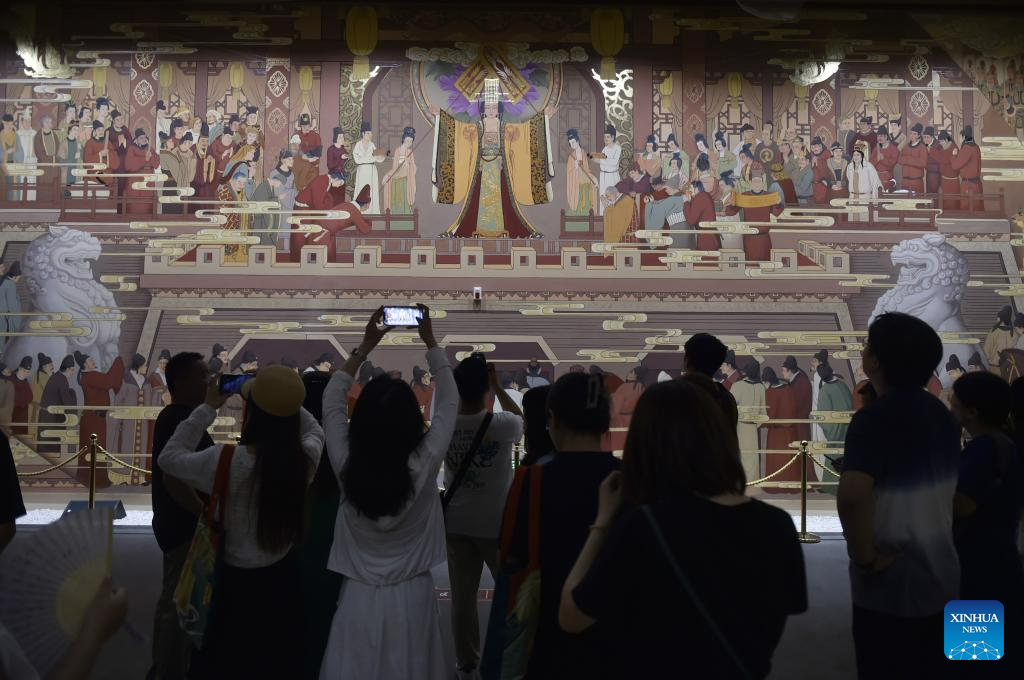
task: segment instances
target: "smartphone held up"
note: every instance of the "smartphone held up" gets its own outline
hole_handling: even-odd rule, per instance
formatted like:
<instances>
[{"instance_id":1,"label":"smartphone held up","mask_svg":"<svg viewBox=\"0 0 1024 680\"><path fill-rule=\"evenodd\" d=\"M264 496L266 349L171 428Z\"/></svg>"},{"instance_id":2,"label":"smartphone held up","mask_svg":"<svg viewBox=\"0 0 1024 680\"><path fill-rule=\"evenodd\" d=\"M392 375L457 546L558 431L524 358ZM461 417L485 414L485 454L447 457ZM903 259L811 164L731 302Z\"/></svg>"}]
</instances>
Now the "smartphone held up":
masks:
<instances>
[{"instance_id":1,"label":"smartphone held up","mask_svg":"<svg viewBox=\"0 0 1024 680\"><path fill-rule=\"evenodd\" d=\"M243 374L224 374L219 377L219 391L223 394L240 394L243 385L250 380L256 377L254 373L247 373Z\"/></svg>"},{"instance_id":2,"label":"smartphone held up","mask_svg":"<svg viewBox=\"0 0 1024 680\"><path fill-rule=\"evenodd\" d=\"M418 327L423 317L423 310L415 306L385 306L383 309L383 324L387 327L404 327L413 328Z\"/></svg>"}]
</instances>

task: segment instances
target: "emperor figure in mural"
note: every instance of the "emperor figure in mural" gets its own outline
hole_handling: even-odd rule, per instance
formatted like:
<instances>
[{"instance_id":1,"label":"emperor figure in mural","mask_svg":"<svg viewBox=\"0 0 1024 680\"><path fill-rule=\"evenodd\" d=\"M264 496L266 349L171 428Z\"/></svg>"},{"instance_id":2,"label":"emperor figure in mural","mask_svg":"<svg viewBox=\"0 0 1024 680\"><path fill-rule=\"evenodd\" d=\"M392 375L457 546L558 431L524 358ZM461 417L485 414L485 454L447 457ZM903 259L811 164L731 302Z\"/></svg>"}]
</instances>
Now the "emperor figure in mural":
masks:
<instances>
[{"instance_id":1,"label":"emperor figure in mural","mask_svg":"<svg viewBox=\"0 0 1024 680\"><path fill-rule=\"evenodd\" d=\"M557 108L549 105L540 113L519 123L506 122L503 118L504 102L481 99L478 104L479 119L464 123L445 111L431 109L435 124L435 146L432 172L437 194L435 202L445 204L462 204L460 215L443 235L450 237L488 237L537 238L542 236L530 225L519 206L543 204L552 200L551 178L554 174L551 161L550 120Z\"/></svg>"}]
</instances>

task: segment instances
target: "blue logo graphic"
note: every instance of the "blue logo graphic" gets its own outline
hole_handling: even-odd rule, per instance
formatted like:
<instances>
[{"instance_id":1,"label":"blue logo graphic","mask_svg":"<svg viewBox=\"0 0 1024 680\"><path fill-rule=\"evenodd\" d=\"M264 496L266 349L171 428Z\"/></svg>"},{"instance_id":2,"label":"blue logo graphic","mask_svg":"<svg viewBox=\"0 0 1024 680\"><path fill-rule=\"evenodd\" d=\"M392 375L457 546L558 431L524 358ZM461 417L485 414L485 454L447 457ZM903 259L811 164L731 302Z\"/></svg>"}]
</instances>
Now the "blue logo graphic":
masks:
<instances>
[{"instance_id":1,"label":"blue logo graphic","mask_svg":"<svg viewBox=\"0 0 1024 680\"><path fill-rule=\"evenodd\" d=\"M992 600L955 600L947 603L944 613L944 654L948 660L1000 660L1004 655L1004 608L1000 602Z\"/></svg>"}]
</instances>

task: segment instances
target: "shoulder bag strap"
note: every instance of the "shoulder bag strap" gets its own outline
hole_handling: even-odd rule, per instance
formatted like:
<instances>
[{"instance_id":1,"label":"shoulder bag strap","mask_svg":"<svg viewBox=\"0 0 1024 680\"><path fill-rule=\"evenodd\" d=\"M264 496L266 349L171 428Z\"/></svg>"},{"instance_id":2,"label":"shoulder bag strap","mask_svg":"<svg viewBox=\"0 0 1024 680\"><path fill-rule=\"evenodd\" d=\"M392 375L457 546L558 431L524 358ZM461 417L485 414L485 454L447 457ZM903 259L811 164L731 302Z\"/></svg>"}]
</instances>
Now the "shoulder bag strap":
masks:
<instances>
[{"instance_id":1,"label":"shoulder bag strap","mask_svg":"<svg viewBox=\"0 0 1024 680\"><path fill-rule=\"evenodd\" d=\"M206 520L209 525L222 529L224 516L224 503L227 493L230 466L236 447L232 444L224 445L219 456L217 468L211 494L205 510Z\"/></svg>"},{"instance_id":2,"label":"shoulder bag strap","mask_svg":"<svg viewBox=\"0 0 1024 680\"><path fill-rule=\"evenodd\" d=\"M642 508L658 544L661 550L673 571L678 581L696 609L705 621L714 636L732 661L742 677L748 679L753 678L731 644L726 638L686 576L680 565L673 554L649 505L644 505Z\"/></svg>"},{"instance_id":3,"label":"shoulder bag strap","mask_svg":"<svg viewBox=\"0 0 1024 680\"><path fill-rule=\"evenodd\" d=\"M466 474L467 474L485 435L490 423L493 418L493 413L487 412L480 426L475 435L470 447L465 454L462 460L450 487L445 492L442 499L442 510L446 509L452 498L461 485Z\"/></svg>"}]
</instances>

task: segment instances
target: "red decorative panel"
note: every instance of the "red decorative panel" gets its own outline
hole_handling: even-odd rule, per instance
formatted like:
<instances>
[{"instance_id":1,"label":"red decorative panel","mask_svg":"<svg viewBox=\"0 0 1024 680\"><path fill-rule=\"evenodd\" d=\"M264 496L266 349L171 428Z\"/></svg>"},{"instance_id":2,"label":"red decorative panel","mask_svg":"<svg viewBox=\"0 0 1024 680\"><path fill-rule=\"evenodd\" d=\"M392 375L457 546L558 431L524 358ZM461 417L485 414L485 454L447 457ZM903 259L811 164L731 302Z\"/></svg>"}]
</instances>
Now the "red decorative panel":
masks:
<instances>
[{"instance_id":1,"label":"red decorative panel","mask_svg":"<svg viewBox=\"0 0 1024 680\"><path fill-rule=\"evenodd\" d=\"M697 151L693 135L698 132L706 133L706 91L705 34L701 32L685 32L681 41L683 48L682 76L680 85L682 89L682 120L679 125L682 133L681 144L692 160L696 158Z\"/></svg>"},{"instance_id":2,"label":"red decorative panel","mask_svg":"<svg viewBox=\"0 0 1024 680\"><path fill-rule=\"evenodd\" d=\"M290 63L287 58L268 57L266 77L266 107L264 115L264 130L267 154L267 161L264 166L266 172L270 171L278 153L288 145L288 139L295 122L290 118L289 101L291 74Z\"/></svg>"},{"instance_id":3,"label":"red decorative panel","mask_svg":"<svg viewBox=\"0 0 1024 680\"><path fill-rule=\"evenodd\" d=\"M836 122L839 103L836 90L829 81L811 86L809 93L809 105L810 137L807 141L809 147L811 139L819 135L827 147L836 139Z\"/></svg>"},{"instance_id":4,"label":"red decorative panel","mask_svg":"<svg viewBox=\"0 0 1024 680\"><path fill-rule=\"evenodd\" d=\"M157 73L159 66L159 59L155 52L142 50L134 54L131 74L130 87L131 126L132 130L140 128L146 131L153 146L158 146L155 115L155 108L158 97L158 90Z\"/></svg>"}]
</instances>

